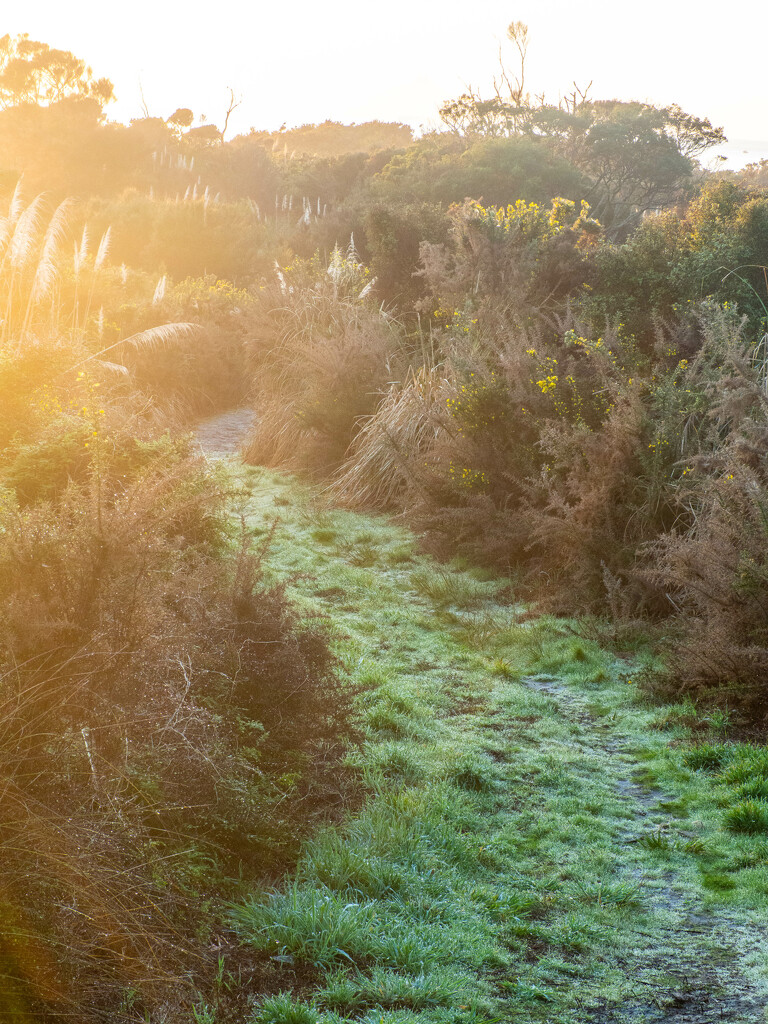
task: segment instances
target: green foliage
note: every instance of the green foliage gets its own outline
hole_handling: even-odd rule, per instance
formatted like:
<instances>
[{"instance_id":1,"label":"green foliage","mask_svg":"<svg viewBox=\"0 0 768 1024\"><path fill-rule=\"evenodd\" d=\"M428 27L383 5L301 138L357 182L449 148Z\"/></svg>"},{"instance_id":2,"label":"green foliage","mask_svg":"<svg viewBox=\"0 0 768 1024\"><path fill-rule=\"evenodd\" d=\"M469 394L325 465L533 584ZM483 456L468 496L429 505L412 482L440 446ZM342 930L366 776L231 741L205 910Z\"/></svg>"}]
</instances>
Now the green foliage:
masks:
<instances>
[{"instance_id":1,"label":"green foliage","mask_svg":"<svg viewBox=\"0 0 768 1024\"><path fill-rule=\"evenodd\" d=\"M523 93L521 83L513 90L506 75L502 79L511 91L507 100L498 87L496 96L486 100L470 93L444 105L440 115L453 132L466 138L488 138L525 142L532 140L555 157L561 155L590 180L589 194L599 219L607 225L613 238L624 236L628 228L637 224L643 211L672 205L690 179L694 157L724 139L722 129L713 128L710 122L687 114L675 105L665 108L630 102L588 100L583 94L556 107L541 102L534 106Z\"/></svg>"},{"instance_id":2,"label":"green foliage","mask_svg":"<svg viewBox=\"0 0 768 1024\"><path fill-rule=\"evenodd\" d=\"M392 157L372 184L372 197L434 203L441 203L444 207L463 202L467 196L474 196L490 205L506 205L517 200L543 203L559 194L575 199L583 193L585 179L573 165L534 139L525 138L461 141L446 135L427 134L403 153Z\"/></svg>"},{"instance_id":3,"label":"green foliage","mask_svg":"<svg viewBox=\"0 0 768 1024\"><path fill-rule=\"evenodd\" d=\"M307 1004L297 1000L291 993L283 992L265 999L250 1019L255 1024L316 1024L318 1014Z\"/></svg>"},{"instance_id":4,"label":"green foliage","mask_svg":"<svg viewBox=\"0 0 768 1024\"><path fill-rule=\"evenodd\" d=\"M746 799L740 801L726 811L724 818L725 827L731 832L751 835L768 833L768 802L761 799Z\"/></svg>"},{"instance_id":5,"label":"green foliage","mask_svg":"<svg viewBox=\"0 0 768 1024\"><path fill-rule=\"evenodd\" d=\"M647 218L623 245L602 244L595 251L591 293L580 298L580 307L600 331L606 319L619 318L647 349L654 343L656 321L680 316L691 334L697 328L690 312L705 296L720 302L736 303L756 327L765 315L766 286L761 268L766 246L765 221L766 200L730 182L720 180L706 183L700 194L690 205L684 220L671 212ZM687 345L692 348L692 336Z\"/></svg>"},{"instance_id":6,"label":"green foliage","mask_svg":"<svg viewBox=\"0 0 768 1024\"><path fill-rule=\"evenodd\" d=\"M401 123L373 121L348 125L329 120L317 125L307 125L265 136L272 146L281 146L290 154L306 154L316 156L337 156L347 153L369 152L403 147L412 141L412 131L409 126Z\"/></svg>"}]
</instances>

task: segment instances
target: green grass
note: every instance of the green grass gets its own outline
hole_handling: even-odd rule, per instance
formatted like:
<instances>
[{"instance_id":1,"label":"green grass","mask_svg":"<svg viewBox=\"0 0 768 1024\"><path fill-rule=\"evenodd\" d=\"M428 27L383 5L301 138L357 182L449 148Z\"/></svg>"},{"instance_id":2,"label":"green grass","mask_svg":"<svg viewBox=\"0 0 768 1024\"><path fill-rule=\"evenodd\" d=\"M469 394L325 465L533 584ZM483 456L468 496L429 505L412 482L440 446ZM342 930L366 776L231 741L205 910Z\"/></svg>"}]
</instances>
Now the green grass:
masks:
<instances>
[{"instance_id":1,"label":"green grass","mask_svg":"<svg viewBox=\"0 0 768 1024\"><path fill-rule=\"evenodd\" d=\"M304 610L324 617L336 634L336 649L357 696L363 743L347 757L366 794L362 804L306 844L292 879L271 893L259 892L232 910L231 922L244 943L266 957L288 957L321 973L301 991L263 999L252 1020L266 1024L365 1022L390 1024L581 1023L608 1006L615 1022L659 1018L657 1001L676 985L675 971L694 971L728 953L728 968L718 967L721 986L761 991L768 952L757 921L768 907L768 843L760 829L734 828L733 822L762 810L768 766L767 752L741 743L690 743L689 724L698 720L687 704L664 709L653 705L634 683L641 666L620 662L578 632L578 624L547 617L520 622L520 609L504 602L507 586L461 567L438 566L415 552L409 532L387 521L318 506L303 487L275 473L243 474L243 506L254 531L280 515L270 561ZM711 915L712 927L686 931L689 915ZM717 923L719 953L707 937Z\"/></svg>"}]
</instances>

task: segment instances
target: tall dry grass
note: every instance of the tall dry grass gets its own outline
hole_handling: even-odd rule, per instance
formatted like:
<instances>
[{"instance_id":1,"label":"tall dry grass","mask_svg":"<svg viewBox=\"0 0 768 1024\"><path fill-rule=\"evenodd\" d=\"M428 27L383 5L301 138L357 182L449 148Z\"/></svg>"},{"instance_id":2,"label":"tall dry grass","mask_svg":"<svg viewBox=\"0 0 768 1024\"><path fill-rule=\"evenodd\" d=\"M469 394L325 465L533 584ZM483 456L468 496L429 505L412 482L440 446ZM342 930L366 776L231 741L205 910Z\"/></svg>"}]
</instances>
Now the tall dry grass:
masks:
<instances>
[{"instance_id":1,"label":"tall dry grass","mask_svg":"<svg viewBox=\"0 0 768 1024\"><path fill-rule=\"evenodd\" d=\"M299 619L281 588L266 583L266 550L251 554L244 537L233 548L225 490L190 453L187 442L171 440L160 405L140 385L141 360L190 344L201 331L198 323L153 324L169 299L147 308L132 330L111 341L97 312L110 244L106 234L92 253L87 233L67 236L68 203L48 215L42 198L25 205L17 191L4 222L7 244L0 246L0 300L6 311L0 348L0 788L0 851L4 867L0 890L0 1016L19 1019L187 1021L215 978L218 954L212 950L215 901L231 894L239 876L273 872L293 854L300 835L336 796L348 696L339 688L321 624Z\"/></svg>"},{"instance_id":2,"label":"tall dry grass","mask_svg":"<svg viewBox=\"0 0 768 1024\"><path fill-rule=\"evenodd\" d=\"M187 1020L196 999L211 983L217 960L200 936L213 928L211 901L232 893L233 877L272 872L292 856L305 829L336 799L349 694L340 688L320 622L299 620L281 587L266 583L267 545L252 553L245 535L233 557L225 512L228 496L178 442L131 441L128 432L123 446L105 436L99 472L79 485L71 482L52 500L19 506L7 490L0 511L0 783L4 797L0 811L4 917L0 935L10 987L35 1012L79 1020L136 1020L136 1013L168 1013L167 1020ZM130 990L135 1006L130 1013L119 1010Z\"/></svg>"},{"instance_id":3,"label":"tall dry grass","mask_svg":"<svg viewBox=\"0 0 768 1024\"><path fill-rule=\"evenodd\" d=\"M337 251L327 271L317 261L301 262L284 272L278 268L279 284L262 294L260 320L249 347L257 422L244 450L250 462L301 469L322 475L338 467L364 419L373 412L388 384L405 370L399 326L370 299L371 284L352 249L345 255Z\"/></svg>"},{"instance_id":4,"label":"tall dry grass","mask_svg":"<svg viewBox=\"0 0 768 1024\"><path fill-rule=\"evenodd\" d=\"M409 493L422 494L430 488L423 471L427 466L441 433L450 428L446 411L446 401L456 391L443 365L431 366L422 365L418 370L410 369L403 384L393 383L371 416L365 420L346 454L346 458L331 483L331 492L339 502L356 507L380 511L396 510L410 504Z\"/></svg>"}]
</instances>

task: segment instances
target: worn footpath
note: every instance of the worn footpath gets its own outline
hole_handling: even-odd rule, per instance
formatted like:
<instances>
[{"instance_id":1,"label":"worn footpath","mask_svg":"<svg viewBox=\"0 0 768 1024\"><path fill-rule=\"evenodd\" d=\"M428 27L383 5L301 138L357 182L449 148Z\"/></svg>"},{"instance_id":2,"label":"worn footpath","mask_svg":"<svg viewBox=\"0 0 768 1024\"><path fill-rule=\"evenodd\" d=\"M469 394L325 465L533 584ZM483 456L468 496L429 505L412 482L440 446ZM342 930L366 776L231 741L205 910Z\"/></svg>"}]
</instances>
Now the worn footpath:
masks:
<instances>
[{"instance_id":1,"label":"worn footpath","mask_svg":"<svg viewBox=\"0 0 768 1024\"><path fill-rule=\"evenodd\" d=\"M639 661L618 661L581 636L578 623L524 616L505 582L461 565L441 566L417 552L411 534L385 520L333 509L290 478L241 465L234 459L228 465L236 489L233 506L258 544L277 520L270 560L308 614L325 617L358 700L365 741L348 754L365 796L351 804L345 824L328 828L308 844L293 876L274 892L257 892L232 911L231 924L242 940L277 968L280 983L253 1006L253 1021L268 1024L335 1022L467 1024L493 1021L614 1024L665 1021L693 1024L765 1021L768 1004L765 910L768 899L768 840L759 834L735 834L722 824L730 790L690 751L689 707L657 707L636 686Z\"/></svg>"}]
</instances>

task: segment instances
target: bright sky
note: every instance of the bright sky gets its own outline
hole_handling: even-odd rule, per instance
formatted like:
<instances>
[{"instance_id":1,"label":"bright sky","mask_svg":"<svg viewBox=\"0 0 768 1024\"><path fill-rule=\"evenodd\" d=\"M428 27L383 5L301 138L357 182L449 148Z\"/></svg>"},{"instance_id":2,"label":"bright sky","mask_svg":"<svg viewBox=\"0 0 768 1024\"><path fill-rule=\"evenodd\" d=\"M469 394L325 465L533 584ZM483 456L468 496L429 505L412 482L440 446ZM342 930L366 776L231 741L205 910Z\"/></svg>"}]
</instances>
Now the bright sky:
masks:
<instances>
[{"instance_id":1,"label":"bright sky","mask_svg":"<svg viewBox=\"0 0 768 1024\"><path fill-rule=\"evenodd\" d=\"M487 92L502 43L511 64L514 52L505 39L506 25L514 18L530 25L527 82L532 92L554 100L573 85L593 82L591 96L679 104L686 110L723 126L731 139L768 140L768 79L765 68L765 41L768 36L768 5L761 0L646 0L639 4L618 0L391 0L375 3L368 0L221 0L217 3L137 0L112 5L100 0L25 0L18 4L0 0L0 32L23 33L75 53L115 83L118 102L108 107L109 118L126 121L142 114L141 89L151 115L166 117L180 105L221 123L230 85L243 102L231 119L228 137L253 127L270 129L330 119L354 123L376 118L436 128L440 103L461 93L468 84Z\"/></svg>"}]
</instances>

